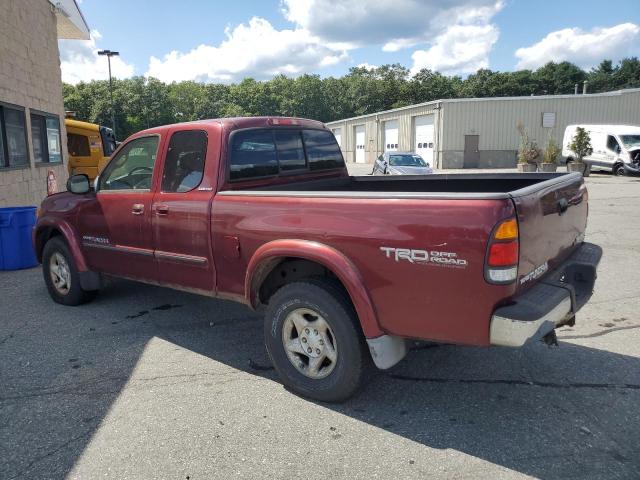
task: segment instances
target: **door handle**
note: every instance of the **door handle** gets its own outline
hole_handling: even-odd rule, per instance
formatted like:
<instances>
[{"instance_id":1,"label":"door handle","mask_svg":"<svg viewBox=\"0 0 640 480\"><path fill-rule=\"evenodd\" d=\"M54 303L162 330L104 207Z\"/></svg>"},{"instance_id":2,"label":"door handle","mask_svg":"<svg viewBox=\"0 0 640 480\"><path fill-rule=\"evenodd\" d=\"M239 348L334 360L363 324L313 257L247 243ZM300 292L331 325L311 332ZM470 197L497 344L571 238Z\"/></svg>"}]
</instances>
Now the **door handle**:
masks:
<instances>
[{"instance_id":1,"label":"door handle","mask_svg":"<svg viewBox=\"0 0 640 480\"><path fill-rule=\"evenodd\" d=\"M132 214L137 215L142 215L144 212L144 204L134 204L132 207Z\"/></svg>"},{"instance_id":2,"label":"door handle","mask_svg":"<svg viewBox=\"0 0 640 480\"><path fill-rule=\"evenodd\" d=\"M167 215L169 212L169 207L166 205L157 205L155 209L157 215Z\"/></svg>"}]
</instances>

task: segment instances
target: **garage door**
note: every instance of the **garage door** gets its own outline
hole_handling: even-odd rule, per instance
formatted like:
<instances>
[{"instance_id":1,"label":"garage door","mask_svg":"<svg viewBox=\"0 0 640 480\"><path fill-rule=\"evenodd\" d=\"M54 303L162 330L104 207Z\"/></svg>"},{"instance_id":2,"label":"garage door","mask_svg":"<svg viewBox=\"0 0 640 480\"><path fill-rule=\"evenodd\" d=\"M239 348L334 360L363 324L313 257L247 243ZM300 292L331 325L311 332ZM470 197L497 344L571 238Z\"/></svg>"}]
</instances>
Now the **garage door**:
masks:
<instances>
[{"instance_id":1,"label":"garage door","mask_svg":"<svg viewBox=\"0 0 640 480\"><path fill-rule=\"evenodd\" d=\"M422 156L431 166L433 166L434 150L434 115L417 116L415 119L414 126L415 130L414 134L415 142L414 148L415 152Z\"/></svg>"},{"instance_id":2,"label":"garage door","mask_svg":"<svg viewBox=\"0 0 640 480\"><path fill-rule=\"evenodd\" d=\"M336 141L340 147L342 147L341 134L341 128L335 128L332 130L336 139Z\"/></svg>"},{"instance_id":3,"label":"garage door","mask_svg":"<svg viewBox=\"0 0 640 480\"><path fill-rule=\"evenodd\" d=\"M384 151L398 151L398 120L391 120L384 122Z\"/></svg>"},{"instance_id":4,"label":"garage door","mask_svg":"<svg viewBox=\"0 0 640 480\"><path fill-rule=\"evenodd\" d=\"M363 124L359 126L355 126L355 141L356 145L355 156L355 161L358 163L365 163L365 128Z\"/></svg>"}]
</instances>

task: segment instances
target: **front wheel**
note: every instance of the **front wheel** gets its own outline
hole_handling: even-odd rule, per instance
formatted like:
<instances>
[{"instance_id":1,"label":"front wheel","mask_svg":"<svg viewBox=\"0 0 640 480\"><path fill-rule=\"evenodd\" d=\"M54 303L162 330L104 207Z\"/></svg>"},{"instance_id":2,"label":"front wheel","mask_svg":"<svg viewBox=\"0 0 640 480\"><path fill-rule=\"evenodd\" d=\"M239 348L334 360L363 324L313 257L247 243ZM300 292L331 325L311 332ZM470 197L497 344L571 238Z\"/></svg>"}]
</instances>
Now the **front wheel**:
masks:
<instances>
[{"instance_id":1,"label":"front wheel","mask_svg":"<svg viewBox=\"0 0 640 480\"><path fill-rule=\"evenodd\" d=\"M370 357L353 308L340 287L327 280L312 278L286 285L277 291L270 300L265 319L265 342L268 353L285 386L297 393L316 400L332 402L344 401L354 394L362 384L370 363Z\"/></svg>"},{"instance_id":2,"label":"front wheel","mask_svg":"<svg viewBox=\"0 0 640 480\"><path fill-rule=\"evenodd\" d=\"M625 175L625 171L624 166L623 164L616 164L613 168L613 174L616 176L623 176Z\"/></svg>"},{"instance_id":3,"label":"front wheel","mask_svg":"<svg viewBox=\"0 0 640 480\"><path fill-rule=\"evenodd\" d=\"M45 244L42 261L44 279L49 293L51 297L55 302L69 306L76 306L87 302L93 299L98 291L86 291L81 288L79 275L73 257L70 252L65 241L59 237L54 237Z\"/></svg>"}]
</instances>

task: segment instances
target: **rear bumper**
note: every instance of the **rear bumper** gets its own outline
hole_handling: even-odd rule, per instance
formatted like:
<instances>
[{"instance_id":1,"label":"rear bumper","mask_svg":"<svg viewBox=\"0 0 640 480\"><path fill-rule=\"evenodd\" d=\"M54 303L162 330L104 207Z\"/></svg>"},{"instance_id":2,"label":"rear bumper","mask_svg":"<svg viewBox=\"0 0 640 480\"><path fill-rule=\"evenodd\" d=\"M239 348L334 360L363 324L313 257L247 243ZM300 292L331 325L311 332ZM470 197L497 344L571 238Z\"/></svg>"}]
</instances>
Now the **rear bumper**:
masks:
<instances>
[{"instance_id":1,"label":"rear bumper","mask_svg":"<svg viewBox=\"0 0 640 480\"><path fill-rule=\"evenodd\" d=\"M509 305L496 309L492 315L490 327L490 345L518 347L535 338L540 338L559 326L572 323L577 312L591 297L596 278L596 270L602 255L602 250L599 246L584 242L570 257L531 288L521 295L513 299Z\"/></svg>"}]
</instances>

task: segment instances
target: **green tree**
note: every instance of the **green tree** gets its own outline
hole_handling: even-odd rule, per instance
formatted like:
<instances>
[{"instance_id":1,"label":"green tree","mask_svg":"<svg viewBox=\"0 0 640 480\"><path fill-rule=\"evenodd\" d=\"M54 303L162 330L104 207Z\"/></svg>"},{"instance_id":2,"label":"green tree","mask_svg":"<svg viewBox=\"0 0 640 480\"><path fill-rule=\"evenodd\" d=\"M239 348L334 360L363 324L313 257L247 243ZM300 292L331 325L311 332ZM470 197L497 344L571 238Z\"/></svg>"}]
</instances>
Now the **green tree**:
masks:
<instances>
[{"instance_id":1,"label":"green tree","mask_svg":"<svg viewBox=\"0 0 640 480\"><path fill-rule=\"evenodd\" d=\"M594 152L590 141L590 137L588 133L585 129L581 127L577 127L576 132L571 141L569 145L569 149L575 153L577 163L581 163L585 157L590 155Z\"/></svg>"}]
</instances>

